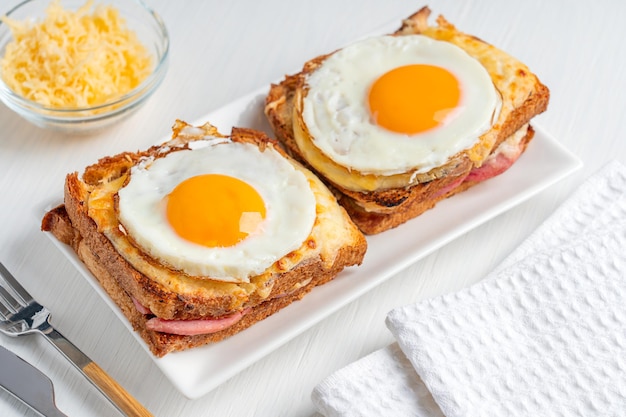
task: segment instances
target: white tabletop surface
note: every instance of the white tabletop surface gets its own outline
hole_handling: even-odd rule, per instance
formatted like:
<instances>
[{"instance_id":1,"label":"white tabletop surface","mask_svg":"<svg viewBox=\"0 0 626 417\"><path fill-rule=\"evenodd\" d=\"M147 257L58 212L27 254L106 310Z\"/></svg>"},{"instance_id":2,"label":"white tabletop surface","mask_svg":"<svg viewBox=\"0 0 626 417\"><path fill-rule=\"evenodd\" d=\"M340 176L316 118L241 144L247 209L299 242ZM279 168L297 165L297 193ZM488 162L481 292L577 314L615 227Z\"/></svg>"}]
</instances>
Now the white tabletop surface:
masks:
<instances>
[{"instance_id":1,"label":"white tabletop surface","mask_svg":"<svg viewBox=\"0 0 626 417\"><path fill-rule=\"evenodd\" d=\"M623 44L626 37L626 2L618 0L538 0L516 1L478 0L439 0L430 4L434 14L444 14L454 25L503 49L525 62L551 90L550 109L535 122L583 160L584 167L563 181L443 247L337 311L199 399L189 400L178 392L94 290L40 230L40 219L47 204L61 199L65 173L79 171L102 156L144 148L167 136L175 118L195 121L235 99L297 70L306 59L332 50L389 22L408 16L425 4L408 0L314 1L186 1L146 0L165 20L171 36L170 70L158 91L138 113L116 126L89 137L70 137L33 127L0 104L0 259L33 295L53 312L53 324L128 390L156 416L315 416L310 394L313 387L331 372L393 341L383 321L391 308L462 288L480 280L547 217L581 181L614 158L626 164L626 53ZM47 373L55 384L57 404L68 416L116 416L116 412L40 337L13 339L0 335L0 343ZM5 392L0 390L0 416L36 415ZM17 0L1 0L0 13L7 11Z\"/></svg>"}]
</instances>

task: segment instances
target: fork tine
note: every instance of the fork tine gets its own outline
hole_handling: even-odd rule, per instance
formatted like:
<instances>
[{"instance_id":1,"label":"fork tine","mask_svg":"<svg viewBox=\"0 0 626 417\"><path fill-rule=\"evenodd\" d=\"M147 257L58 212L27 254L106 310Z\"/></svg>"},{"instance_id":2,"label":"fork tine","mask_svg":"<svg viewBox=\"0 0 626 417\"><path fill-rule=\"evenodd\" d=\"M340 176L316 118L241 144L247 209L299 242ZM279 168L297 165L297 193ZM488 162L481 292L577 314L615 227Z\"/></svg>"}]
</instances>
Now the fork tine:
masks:
<instances>
[{"instance_id":1,"label":"fork tine","mask_svg":"<svg viewBox=\"0 0 626 417\"><path fill-rule=\"evenodd\" d=\"M4 287L0 285L0 310L3 314L3 315L7 317L17 312L22 306Z\"/></svg>"},{"instance_id":2,"label":"fork tine","mask_svg":"<svg viewBox=\"0 0 626 417\"><path fill-rule=\"evenodd\" d=\"M5 280L8 285L21 299L25 305L33 301L32 296L26 291L12 274L8 271L4 265L0 261L0 276Z\"/></svg>"},{"instance_id":3,"label":"fork tine","mask_svg":"<svg viewBox=\"0 0 626 417\"><path fill-rule=\"evenodd\" d=\"M9 316L13 314L15 312L13 312L8 308L7 304L9 304L7 300L5 300L3 288L0 285L0 319L3 320L7 320Z\"/></svg>"},{"instance_id":4,"label":"fork tine","mask_svg":"<svg viewBox=\"0 0 626 417\"><path fill-rule=\"evenodd\" d=\"M17 311L18 310L28 305L11 287L0 283L0 301L2 301L9 310L13 309Z\"/></svg>"}]
</instances>

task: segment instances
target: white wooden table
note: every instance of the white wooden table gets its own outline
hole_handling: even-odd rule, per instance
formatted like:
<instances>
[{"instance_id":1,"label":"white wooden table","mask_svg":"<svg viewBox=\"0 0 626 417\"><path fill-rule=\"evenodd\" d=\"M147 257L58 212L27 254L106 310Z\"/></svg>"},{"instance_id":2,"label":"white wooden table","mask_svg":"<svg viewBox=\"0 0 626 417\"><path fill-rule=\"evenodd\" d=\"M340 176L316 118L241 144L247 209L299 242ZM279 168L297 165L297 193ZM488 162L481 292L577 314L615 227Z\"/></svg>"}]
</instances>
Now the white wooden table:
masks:
<instances>
[{"instance_id":1,"label":"white wooden table","mask_svg":"<svg viewBox=\"0 0 626 417\"><path fill-rule=\"evenodd\" d=\"M438 250L352 302L199 399L189 400L178 392L93 289L39 229L44 207L61 199L65 173L80 170L104 155L144 148L167 136L175 118L195 121L235 99L298 69L304 61L367 34L381 25L407 16L425 4L406 0L349 1L323 0L293 2L282 0L224 2L192 0L182 2L146 0L166 21L171 37L171 61L166 80L145 107L127 121L89 138L68 137L33 127L0 105L0 259L42 303L51 309L55 326L104 368L157 416L315 416L310 391L320 380L337 369L393 341L384 324L385 314L394 307L465 287L481 279L549 215L581 181L613 158L626 164L626 30L626 2L615 0L550 0L507 1L485 0L440 0L429 5L435 14L444 14L454 25L503 49L525 62L552 89L549 110L535 121L585 162L584 167L572 176ZM71 416L118 415L42 338L11 339L0 335L0 343L39 367L54 380L58 407ZM30 416L35 414L7 394L0 391L0 416ZM0 13L8 10L17 0L2 0Z\"/></svg>"}]
</instances>

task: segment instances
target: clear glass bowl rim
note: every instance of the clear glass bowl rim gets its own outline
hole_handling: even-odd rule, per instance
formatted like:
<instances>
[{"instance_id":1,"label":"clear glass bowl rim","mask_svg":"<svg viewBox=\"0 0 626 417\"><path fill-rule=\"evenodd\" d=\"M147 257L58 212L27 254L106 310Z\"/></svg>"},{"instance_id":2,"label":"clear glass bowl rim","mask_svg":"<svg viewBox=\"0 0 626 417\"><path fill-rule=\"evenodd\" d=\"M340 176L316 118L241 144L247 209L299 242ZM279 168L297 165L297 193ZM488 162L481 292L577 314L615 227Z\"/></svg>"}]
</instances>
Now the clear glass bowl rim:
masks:
<instances>
[{"instance_id":1,"label":"clear glass bowl rim","mask_svg":"<svg viewBox=\"0 0 626 417\"><path fill-rule=\"evenodd\" d=\"M97 119L120 113L130 107L134 107L159 84L166 70L169 53L170 41L168 31L161 17L141 0L130 0L141 6L154 20L160 32L160 43L163 49L153 70L143 82L132 90L111 101L90 107L60 108L46 106L18 95L6 85L0 76L0 92L4 97L25 110L34 111L42 116L60 120L90 120ZM42 0L24 0L3 15L9 17L14 13L27 4ZM0 21L0 29L6 25ZM114 111L105 111L111 107ZM88 114L81 117L80 113Z\"/></svg>"}]
</instances>

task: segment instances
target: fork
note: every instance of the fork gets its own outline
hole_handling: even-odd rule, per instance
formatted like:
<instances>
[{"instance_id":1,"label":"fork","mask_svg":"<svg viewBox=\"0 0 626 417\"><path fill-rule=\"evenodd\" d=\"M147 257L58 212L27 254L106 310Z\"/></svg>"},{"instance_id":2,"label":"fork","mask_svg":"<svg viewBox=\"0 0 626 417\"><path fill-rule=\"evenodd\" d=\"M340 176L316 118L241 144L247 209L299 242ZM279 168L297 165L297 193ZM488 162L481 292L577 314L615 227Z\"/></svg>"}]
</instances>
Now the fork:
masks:
<instances>
[{"instance_id":1,"label":"fork","mask_svg":"<svg viewBox=\"0 0 626 417\"><path fill-rule=\"evenodd\" d=\"M13 337L35 333L41 334L68 360L122 413L128 416L148 417L153 415L135 399L120 385L78 348L50 325L50 313L48 309L37 302L32 297L19 283L0 261L0 316L0 332Z\"/></svg>"}]
</instances>

